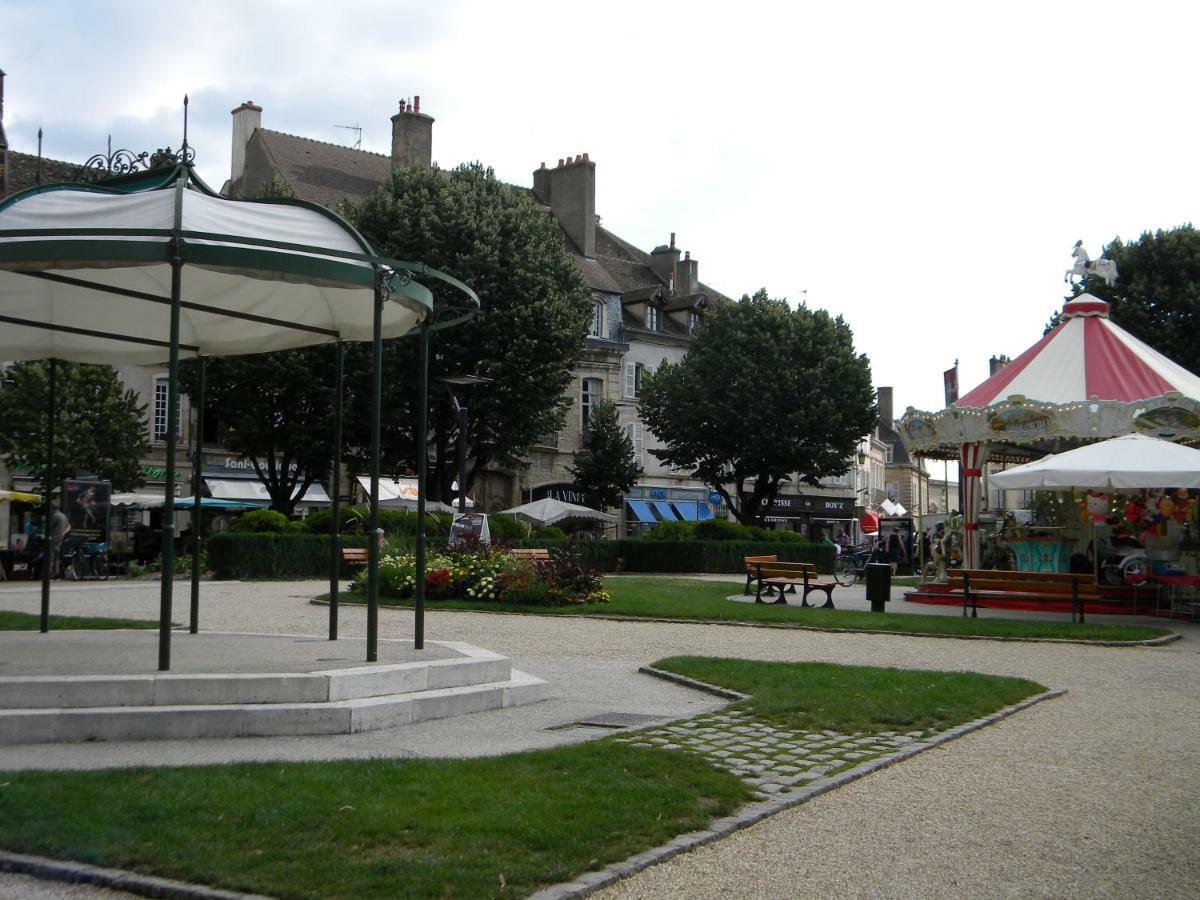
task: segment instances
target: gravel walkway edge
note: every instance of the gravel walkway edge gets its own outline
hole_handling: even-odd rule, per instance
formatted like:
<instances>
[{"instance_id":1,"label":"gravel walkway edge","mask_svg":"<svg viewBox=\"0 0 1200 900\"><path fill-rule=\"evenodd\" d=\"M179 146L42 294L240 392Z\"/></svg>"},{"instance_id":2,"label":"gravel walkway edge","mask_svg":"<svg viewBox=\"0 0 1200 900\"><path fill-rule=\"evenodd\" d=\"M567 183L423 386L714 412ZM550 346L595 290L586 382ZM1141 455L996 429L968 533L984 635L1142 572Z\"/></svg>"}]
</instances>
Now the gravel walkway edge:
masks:
<instances>
[{"instance_id":1,"label":"gravel walkway edge","mask_svg":"<svg viewBox=\"0 0 1200 900\"><path fill-rule=\"evenodd\" d=\"M54 860L42 857L0 851L0 871L23 874L43 880L75 884L85 884L117 890L142 896L172 900L271 900L263 895L239 893L116 869L100 867L78 862Z\"/></svg>"},{"instance_id":2,"label":"gravel walkway edge","mask_svg":"<svg viewBox=\"0 0 1200 900\"><path fill-rule=\"evenodd\" d=\"M531 895L530 900L566 900L585 896L663 861L739 831L781 811L797 806L831 790L995 723L1039 703L1065 695L1066 689L1055 689L1036 695L993 713L947 730L924 742L911 745L893 754L875 759L829 778L823 779L785 797L778 796L747 805L735 814L716 821L706 830L679 835L661 846L648 850L601 870L587 873L573 881L551 886ZM643 666L640 671L655 677L662 677L709 693L726 690L673 673L669 673Z\"/></svg>"}]
</instances>

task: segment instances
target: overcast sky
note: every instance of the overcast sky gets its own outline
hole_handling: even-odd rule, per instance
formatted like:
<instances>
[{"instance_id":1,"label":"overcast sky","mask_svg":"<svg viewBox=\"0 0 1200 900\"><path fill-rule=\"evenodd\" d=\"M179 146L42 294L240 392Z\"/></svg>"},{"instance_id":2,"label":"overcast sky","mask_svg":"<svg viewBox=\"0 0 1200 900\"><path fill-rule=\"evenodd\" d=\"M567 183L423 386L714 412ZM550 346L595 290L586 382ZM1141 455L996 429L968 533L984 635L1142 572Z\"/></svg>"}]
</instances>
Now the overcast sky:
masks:
<instances>
[{"instance_id":1,"label":"overcast sky","mask_svg":"<svg viewBox=\"0 0 1200 900\"><path fill-rule=\"evenodd\" d=\"M1109 240L1189 222L1198 206L1195 40L1200 30L1200 6L1180 3L734 3L411 2L212 0L177 8L168 3L0 0L0 67L7 72L4 123L12 149L34 153L40 126L47 157L78 161L112 144L139 150L180 143L182 96L190 94L190 137L201 176L218 189L229 173L230 111L247 98L260 104L266 128L343 144L356 140L342 125L361 125L363 149L390 153L390 119L400 98L420 95L422 111L435 117L433 158L444 167L479 159L511 183L528 186L537 164L586 151L597 164L597 210L605 226L647 251L676 232L678 244L698 260L701 280L733 298L760 288L846 317L879 385L894 385L897 409L942 407L942 371L959 358L963 393L986 378L988 357L1024 351L1062 301L1071 247L1080 238L1095 257Z\"/></svg>"}]
</instances>

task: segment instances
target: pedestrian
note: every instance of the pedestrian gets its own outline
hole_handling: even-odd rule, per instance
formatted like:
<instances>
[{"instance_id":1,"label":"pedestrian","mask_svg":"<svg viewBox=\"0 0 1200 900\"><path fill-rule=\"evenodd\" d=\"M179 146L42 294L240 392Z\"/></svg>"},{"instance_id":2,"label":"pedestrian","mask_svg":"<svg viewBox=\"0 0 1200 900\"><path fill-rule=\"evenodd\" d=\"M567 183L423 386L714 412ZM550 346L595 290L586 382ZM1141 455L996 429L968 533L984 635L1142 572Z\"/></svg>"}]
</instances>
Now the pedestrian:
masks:
<instances>
[{"instance_id":1,"label":"pedestrian","mask_svg":"<svg viewBox=\"0 0 1200 900\"><path fill-rule=\"evenodd\" d=\"M899 564L904 561L904 554L903 545L897 531L893 531L888 535L887 548L887 559L891 566L891 572L893 576L896 575Z\"/></svg>"}]
</instances>

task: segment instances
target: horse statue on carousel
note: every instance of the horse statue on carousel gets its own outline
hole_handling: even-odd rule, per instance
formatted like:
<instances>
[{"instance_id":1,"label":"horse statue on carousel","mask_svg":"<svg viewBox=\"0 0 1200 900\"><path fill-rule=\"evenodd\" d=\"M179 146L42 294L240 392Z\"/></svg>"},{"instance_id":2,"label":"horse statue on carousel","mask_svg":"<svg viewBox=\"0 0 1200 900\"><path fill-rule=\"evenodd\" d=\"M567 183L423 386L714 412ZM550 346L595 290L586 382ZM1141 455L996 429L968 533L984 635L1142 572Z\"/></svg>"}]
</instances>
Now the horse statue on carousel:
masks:
<instances>
[{"instance_id":1,"label":"horse statue on carousel","mask_svg":"<svg viewBox=\"0 0 1200 900\"><path fill-rule=\"evenodd\" d=\"M1111 287L1117 279L1118 274L1116 262L1102 257L1093 261L1080 240L1075 243L1072 254L1075 261L1073 268L1066 271L1063 280L1071 283L1072 277L1078 275L1081 279L1087 275L1093 275L1103 280L1107 286Z\"/></svg>"}]
</instances>

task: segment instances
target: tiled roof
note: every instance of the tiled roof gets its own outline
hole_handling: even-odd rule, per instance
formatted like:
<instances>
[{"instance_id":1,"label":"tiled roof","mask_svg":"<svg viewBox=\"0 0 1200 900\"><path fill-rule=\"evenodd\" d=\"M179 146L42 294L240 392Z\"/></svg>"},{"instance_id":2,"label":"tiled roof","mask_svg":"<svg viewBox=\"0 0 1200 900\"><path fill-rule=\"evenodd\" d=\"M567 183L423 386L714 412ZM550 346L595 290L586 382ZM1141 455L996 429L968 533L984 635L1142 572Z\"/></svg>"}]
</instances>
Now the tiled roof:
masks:
<instances>
[{"instance_id":1,"label":"tiled roof","mask_svg":"<svg viewBox=\"0 0 1200 900\"><path fill-rule=\"evenodd\" d=\"M8 191L10 195L37 185L37 171L38 159L36 155L21 153L9 150L8 155L8 173L7 177ZM42 176L41 180L42 184L72 180L80 164L42 158L41 162Z\"/></svg>"},{"instance_id":2,"label":"tiled roof","mask_svg":"<svg viewBox=\"0 0 1200 900\"><path fill-rule=\"evenodd\" d=\"M707 294L704 292L697 292L697 293L673 298L663 306L667 312L683 310L687 309L702 308L707 306Z\"/></svg>"},{"instance_id":3,"label":"tiled roof","mask_svg":"<svg viewBox=\"0 0 1200 900\"><path fill-rule=\"evenodd\" d=\"M254 133L277 169L289 184L297 197L334 208L346 199L363 200L390 178L392 170L391 157L383 155L260 128Z\"/></svg>"}]
</instances>

